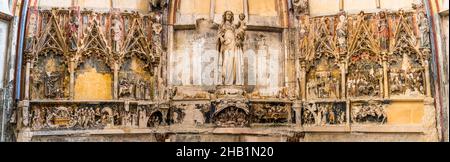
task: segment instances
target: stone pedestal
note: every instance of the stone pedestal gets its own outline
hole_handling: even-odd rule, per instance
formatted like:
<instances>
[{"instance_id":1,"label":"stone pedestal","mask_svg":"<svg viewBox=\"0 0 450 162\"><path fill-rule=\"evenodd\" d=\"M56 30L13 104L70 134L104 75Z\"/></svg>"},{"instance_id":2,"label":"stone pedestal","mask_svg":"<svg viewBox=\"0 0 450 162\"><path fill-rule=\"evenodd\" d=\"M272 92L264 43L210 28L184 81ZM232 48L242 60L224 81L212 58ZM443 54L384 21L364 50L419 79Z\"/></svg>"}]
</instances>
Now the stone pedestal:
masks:
<instances>
[{"instance_id":1,"label":"stone pedestal","mask_svg":"<svg viewBox=\"0 0 450 162\"><path fill-rule=\"evenodd\" d=\"M426 137L425 141L430 142L437 142L439 138L437 133L438 131L436 127L436 123L437 121L435 117L436 117L436 110L434 106L435 101L434 98L429 97L424 99L424 113L422 121L424 129L424 133L426 136Z\"/></svg>"},{"instance_id":2,"label":"stone pedestal","mask_svg":"<svg viewBox=\"0 0 450 162\"><path fill-rule=\"evenodd\" d=\"M31 142L33 134L30 128L26 128L21 130L20 130L17 137L17 142Z\"/></svg>"}]
</instances>

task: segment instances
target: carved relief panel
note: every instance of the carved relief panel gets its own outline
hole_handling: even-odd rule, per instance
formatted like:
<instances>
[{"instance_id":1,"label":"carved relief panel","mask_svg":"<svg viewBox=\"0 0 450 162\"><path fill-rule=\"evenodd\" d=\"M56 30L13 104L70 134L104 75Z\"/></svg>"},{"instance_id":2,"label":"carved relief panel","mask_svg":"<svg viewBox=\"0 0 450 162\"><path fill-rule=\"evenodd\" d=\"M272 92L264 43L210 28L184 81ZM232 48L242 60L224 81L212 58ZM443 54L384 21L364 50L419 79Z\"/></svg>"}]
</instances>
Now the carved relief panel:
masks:
<instances>
[{"instance_id":1,"label":"carved relief panel","mask_svg":"<svg viewBox=\"0 0 450 162\"><path fill-rule=\"evenodd\" d=\"M67 65L63 62L64 58L57 54L58 51L49 51L45 53L47 53L48 57L42 56L38 57L37 63L36 63L32 73L31 80L32 81L31 92L32 92L31 97L33 99L67 99L69 95L68 91L69 85L69 75Z\"/></svg>"},{"instance_id":2,"label":"carved relief panel","mask_svg":"<svg viewBox=\"0 0 450 162\"><path fill-rule=\"evenodd\" d=\"M49 106L40 105L32 106L30 119L31 123L31 128L35 130L62 129L101 129L109 127L118 126L122 125L123 121L121 121L122 118L119 114L120 105L107 104L102 106L98 105L71 105L73 106L65 105L47 105Z\"/></svg>"},{"instance_id":3,"label":"carved relief panel","mask_svg":"<svg viewBox=\"0 0 450 162\"><path fill-rule=\"evenodd\" d=\"M378 44L373 36L373 27L371 23L370 23L373 19L364 13L362 11L356 18L355 25L351 26L354 30L351 35L351 40L349 50L348 59L347 57L348 64L347 71L348 69L347 80L347 93L348 97L353 98L363 98L372 97L379 98L383 97L383 73L382 58L380 55L378 48Z\"/></svg>"},{"instance_id":4,"label":"carved relief panel","mask_svg":"<svg viewBox=\"0 0 450 162\"><path fill-rule=\"evenodd\" d=\"M283 123L287 123L291 120L292 110L290 104L280 103L255 103L251 105L252 123L268 123L275 124L275 123L279 124Z\"/></svg>"},{"instance_id":5,"label":"carved relief panel","mask_svg":"<svg viewBox=\"0 0 450 162\"><path fill-rule=\"evenodd\" d=\"M110 51L110 49L107 44L104 32L102 29L99 18L96 13L89 15L90 20L89 24L82 24L84 25L90 25L85 32L85 36L83 40L84 45L74 58L76 67L75 70L75 87L74 92L76 100L109 100L113 98L113 75L114 68L113 64L114 60L113 55Z\"/></svg>"},{"instance_id":6,"label":"carved relief panel","mask_svg":"<svg viewBox=\"0 0 450 162\"><path fill-rule=\"evenodd\" d=\"M425 95L425 69L423 65L423 59L420 50L416 47L421 45L416 40L413 29L414 29L412 16L405 15L402 11L397 16L394 22L396 23L395 28L394 42L393 51L389 56L388 62L389 62L389 89L391 97L419 97Z\"/></svg>"},{"instance_id":7,"label":"carved relief panel","mask_svg":"<svg viewBox=\"0 0 450 162\"><path fill-rule=\"evenodd\" d=\"M215 107L214 112L212 116L212 121L216 126L221 127L244 127L249 126L250 122L250 110L247 101L240 99L227 99L219 101L213 105L215 105Z\"/></svg>"},{"instance_id":8,"label":"carved relief panel","mask_svg":"<svg viewBox=\"0 0 450 162\"><path fill-rule=\"evenodd\" d=\"M30 87L32 99L40 100L49 99L67 99L69 96L68 90L69 86L69 70L67 64L70 54L65 53L66 49L65 41L63 37L63 33L58 20L59 16L57 12L41 12L41 16L45 18L48 25L43 29L43 35L36 41L31 40L27 42L31 49L35 51L30 51L26 50L27 60L32 63L30 78L31 83ZM28 39L36 39L36 37L34 36ZM36 16L37 12L32 14ZM35 35L37 31L33 31ZM33 23L29 24L33 26Z\"/></svg>"},{"instance_id":9,"label":"carved relief panel","mask_svg":"<svg viewBox=\"0 0 450 162\"><path fill-rule=\"evenodd\" d=\"M365 101L361 102L358 102L352 103L351 108L351 119L352 123L359 124L386 124L388 118L386 109L386 105L381 101Z\"/></svg>"},{"instance_id":10,"label":"carved relief panel","mask_svg":"<svg viewBox=\"0 0 450 162\"><path fill-rule=\"evenodd\" d=\"M131 27L128 31L127 38L125 41L124 49L124 53L120 55L119 61L120 65L118 93L119 98L124 99L147 100L152 99L154 94L153 91L155 90L153 85L155 84L153 74L152 76L153 68L152 55L150 55L151 51L150 44L148 44L148 39L145 35L145 24L143 20L139 15L133 15Z\"/></svg>"},{"instance_id":11,"label":"carved relief panel","mask_svg":"<svg viewBox=\"0 0 450 162\"><path fill-rule=\"evenodd\" d=\"M122 103L104 103L100 104L51 104L43 105L37 104L32 106L30 112L30 125L33 130L45 130L86 129L96 129L119 128L152 128L167 125L167 110L157 108L151 105L128 105L126 106Z\"/></svg>"},{"instance_id":12,"label":"carved relief panel","mask_svg":"<svg viewBox=\"0 0 450 162\"><path fill-rule=\"evenodd\" d=\"M344 102L319 102L315 103L304 103L301 114L302 124L308 126L320 126L341 125L345 125L347 122L347 110L346 103Z\"/></svg>"},{"instance_id":13,"label":"carved relief panel","mask_svg":"<svg viewBox=\"0 0 450 162\"><path fill-rule=\"evenodd\" d=\"M313 45L313 49L310 53L306 53L306 61L308 62L306 65L306 92L308 100L327 99L336 99L340 98L340 92L342 88L340 88L341 74L339 66L339 56L335 54L335 49L336 49L332 33L333 29L331 19L327 18L314 19L315 24L309 28L313 31L314 38Z\"/></svg>"}]
</instances>

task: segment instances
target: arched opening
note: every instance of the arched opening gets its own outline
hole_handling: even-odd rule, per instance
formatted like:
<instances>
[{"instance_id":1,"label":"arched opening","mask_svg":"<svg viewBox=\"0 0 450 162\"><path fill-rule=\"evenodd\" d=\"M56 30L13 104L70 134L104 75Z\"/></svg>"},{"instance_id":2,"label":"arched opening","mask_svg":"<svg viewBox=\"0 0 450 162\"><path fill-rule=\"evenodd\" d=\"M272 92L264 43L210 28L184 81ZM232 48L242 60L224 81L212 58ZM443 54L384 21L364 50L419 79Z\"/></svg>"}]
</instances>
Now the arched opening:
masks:
<instances>
[{"instance_id":1,"label":"arched opening","mask_svg":"<svg viewBox=\"0 0 450 162\"><path fill-rule=\"evenodd\" d=\"M157 127L163 124L163 114L159 111L157 111L151 114L149 119L147 123L147 127L151 128L153 127Z\"/></svg>"},{"instance_id":2,"label":"arched opening","mask_svg":"<svg viewBox=\"0 0 450 162\"><path fill-rule=\"evenodd\" d=\"M99 58L95 57L86 57L83 61L78 67L75 71L75 87L74 91L75 95L75 100L113 100L113 76L111 68L104 61Z\"/></svg>"},{"instance_id":3,"label":"arched opening","mask_svg":"<svg viewBox=\"0 0 450 162\"><path fill-rule=\"evenodd\" d=\"M249 117L248 112L243 109L236 107L232 106L223 109L214 114L214 122L217 126L222 127L245 127L249 125Z\"/></svg>"},{"instance_id":4,"label":"arched opening","mask_svg":"<svg viewBox=\"0 0 450 162\"><path fill-rule=\"evenodd\" d=\"M47 49L40 52L39 53L33 65L31 74L30 78L31 82L31 99L66 99L69 95L68 85L69 83L69 77L68 68L65 59L61 50L53 49Z\"/></svg>"}]
</instances>

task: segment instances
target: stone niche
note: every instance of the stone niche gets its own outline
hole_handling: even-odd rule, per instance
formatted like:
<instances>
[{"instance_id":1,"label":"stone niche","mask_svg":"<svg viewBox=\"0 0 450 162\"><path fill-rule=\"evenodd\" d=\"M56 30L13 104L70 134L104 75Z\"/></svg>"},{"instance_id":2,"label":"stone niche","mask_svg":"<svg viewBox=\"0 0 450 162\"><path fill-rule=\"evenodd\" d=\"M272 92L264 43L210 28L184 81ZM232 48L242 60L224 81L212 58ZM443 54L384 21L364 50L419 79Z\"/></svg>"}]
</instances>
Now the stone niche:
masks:
<instances>
[{"instance_id":1,"label":"stone niche","mask_svg":"<svg viewBox=\"0 0 450 162\"><path fill-rule=\"evenodd\" d=\"M123 99L146 100L151 100L153 96L151 92L155 89L151 88L154 83L154 79L148 70L144 69L145 66L142 60L136 57L132 57L125 60L119 73L119 98Z\"/></svg>"},{"instance_id":2,"label":"stone niche","mask_svg":"<svg viewBox=\"0 0 450 162\"><path fill-rule=\"evenodd\" d=\"M33 69L33 74L31 78L31 98L36 100L53 99L67 99L69 96L68 90L69 86L69 73L68 68L62 56L61 51L43 51L44 55L39 56Z\"/></svg>"},{"instance_id":3,"label":"stone niche","mask_svg":"<svg viewBox=\"0 0 450 162\"><path fill-rule=\"evenodd\" d=\"M175 31L174 41L175 47L174 52L171 57L172 61L168 64L172 66L170 85L182 87L193 86L201 88L205 88L220 85L217 81L218 73L218 62L217 39L216 35L217 31L211 31L202 39L195 40L196 36L196 32L192 30ZM283 72L284 55L282 50L282 46L281 42L282 38L280 33L272 32L249 31L247 34L247 40L244 45L244 76L247 93L251 93L255 96L261 96L265 97L276 96L281 89L284 77L282 76Z\"/></svg>"},{"instance_id":4,"label":"stone niche","mask_svg":"<svg viewBox=\"0 0 450 162\"><path fill-rule=\"evenodd\" d=\"M77 69L75 83L75 100L111 100L113 97L112 89L113 85L113 75L111 70L106 64L99 60L94 58L89 58Z\"/></svg>"}]
</instances>

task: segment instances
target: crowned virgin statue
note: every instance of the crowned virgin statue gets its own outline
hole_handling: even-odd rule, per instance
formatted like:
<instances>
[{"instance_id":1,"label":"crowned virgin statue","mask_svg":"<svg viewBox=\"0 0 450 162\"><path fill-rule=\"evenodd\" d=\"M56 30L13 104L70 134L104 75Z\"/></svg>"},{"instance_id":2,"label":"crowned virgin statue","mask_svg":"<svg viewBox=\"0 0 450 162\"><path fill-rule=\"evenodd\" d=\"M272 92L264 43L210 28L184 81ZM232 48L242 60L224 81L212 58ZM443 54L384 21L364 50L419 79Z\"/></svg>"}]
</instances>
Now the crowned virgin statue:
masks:
<instances>
[{"instance_id":1,"label":"crowned virgin statue","mask_svg":"<svg viewBox=\"0 0 450 162\"><path fill-rule=\"evenodd\" d=\"M226 11L223 16L223 21L219 28L218 34L219 38L218 42L219 58L219 67L220 71L219 80L219 84L228 85L244 85L243 66L243 50L242 45L245 38L245 33L246 25L243 21L245 18L245 16L240 16L240 21L237 25L233 24L234 18L234 14L230 11Z\"/></svg>"}]
</instances>

